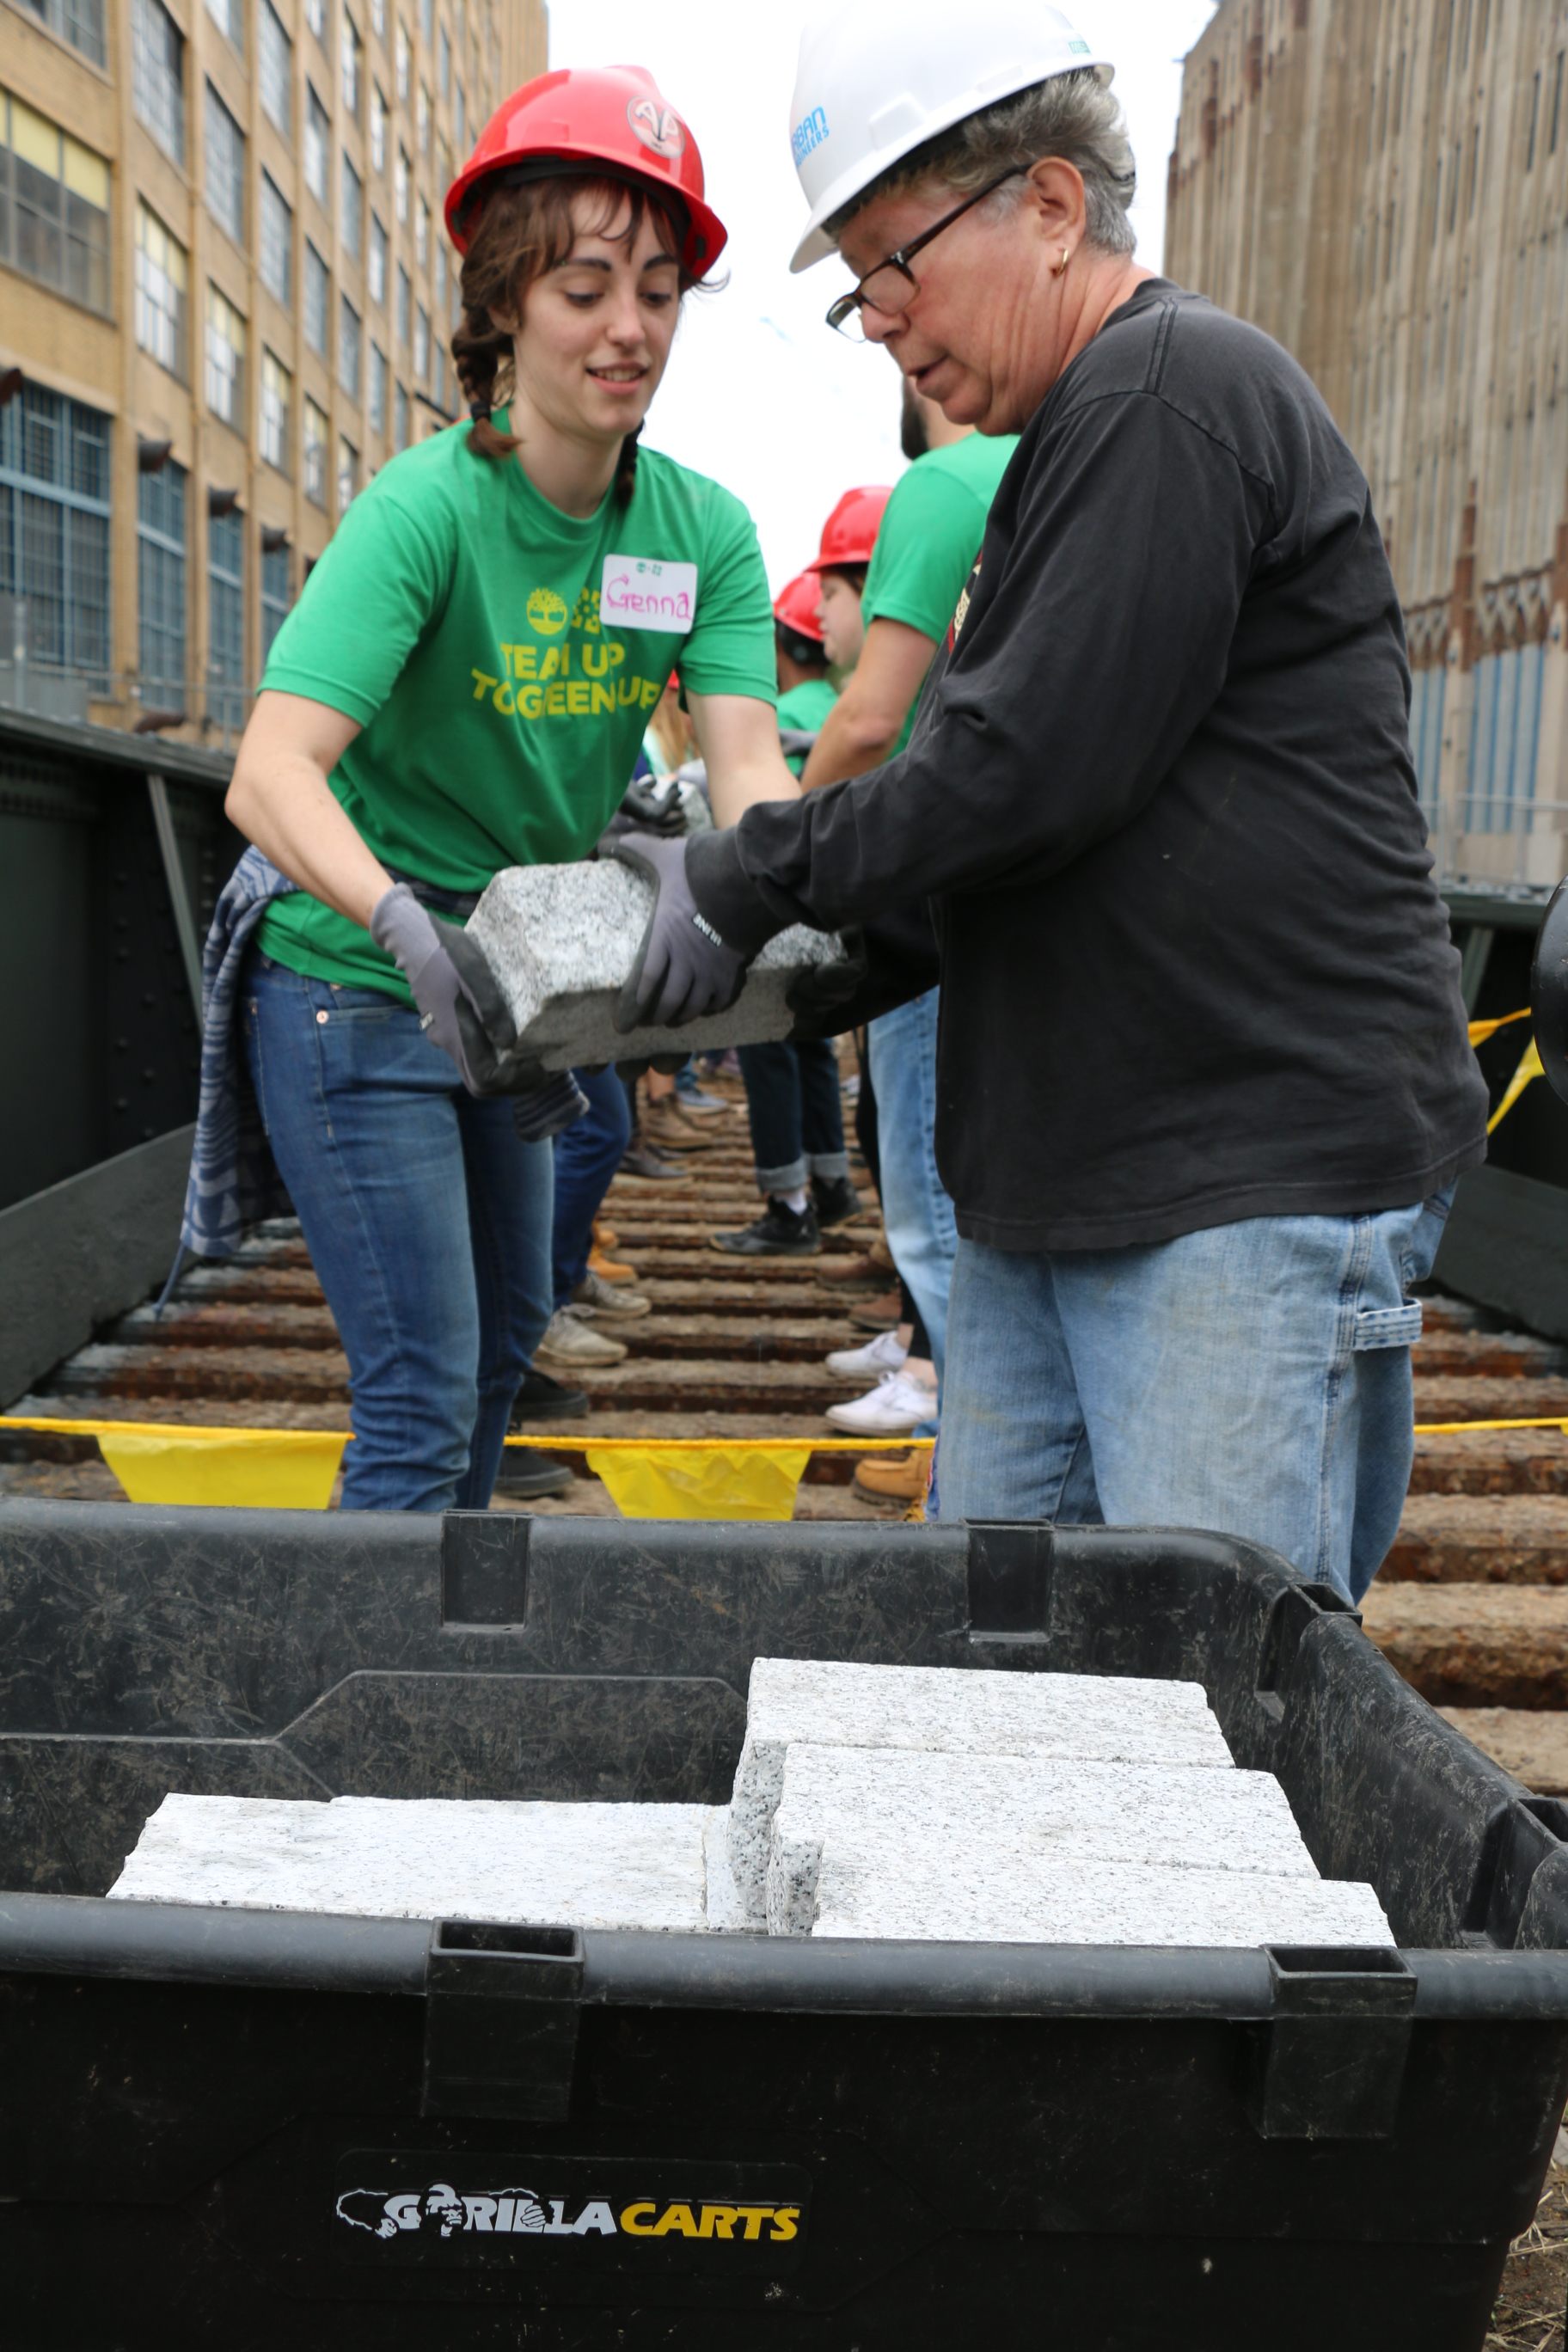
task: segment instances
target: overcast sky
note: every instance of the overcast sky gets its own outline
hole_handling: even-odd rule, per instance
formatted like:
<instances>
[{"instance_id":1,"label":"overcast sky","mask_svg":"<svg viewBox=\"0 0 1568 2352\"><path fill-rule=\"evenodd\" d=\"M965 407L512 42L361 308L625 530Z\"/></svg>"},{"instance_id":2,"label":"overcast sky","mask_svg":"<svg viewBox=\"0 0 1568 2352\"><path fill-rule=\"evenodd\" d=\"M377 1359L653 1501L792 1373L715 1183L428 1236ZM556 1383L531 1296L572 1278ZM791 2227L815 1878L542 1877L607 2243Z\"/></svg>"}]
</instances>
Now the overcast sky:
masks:
<instances>
[{"instance_id":1,"label":"overcast sky","mask_svg":"<svg viewBox=\"0 0 1568 2352\"><path fill-rule=\"evenodd\" d=\"M815 553L821 520L847 486L895 479L903 464L898 446L899 383L892 362L873 346L854 347L826 329L822 313L849 278L837 259L792 278L787 263L806 216L787 141L803 0L738 8L734 0L550 0L551 65L645 64L689 122L704 159L709 197L730 230L725 291L689 299L668 373L645 429L648 444L716 478L743 499L755 518L774 591ZM1078 29L1114 63L1141 174L1134 215L1141 259L1157 267L1162 252L1166 167L1179 101L1182 58L1213 15L1213 0L1066 0Z\"/></svg>"}]
</instances>

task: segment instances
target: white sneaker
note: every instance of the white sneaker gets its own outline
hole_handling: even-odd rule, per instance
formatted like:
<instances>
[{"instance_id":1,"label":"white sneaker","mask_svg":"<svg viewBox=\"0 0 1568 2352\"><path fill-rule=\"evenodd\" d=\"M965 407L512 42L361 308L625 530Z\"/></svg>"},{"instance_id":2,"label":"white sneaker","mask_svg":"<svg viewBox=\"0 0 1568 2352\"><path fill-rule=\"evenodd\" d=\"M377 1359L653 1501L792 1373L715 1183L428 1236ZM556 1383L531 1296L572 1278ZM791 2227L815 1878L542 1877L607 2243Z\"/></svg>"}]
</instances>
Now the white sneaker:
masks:
<instances>
[{"instance_id":1,"label":"white sneaker","mask_svg":"<svg viewBox=\"0 0 1568 2352\"><path fill-rule=\"evenodd\" d=\"M837 1376L859 1381L868 1378L879 1379L885 1372L895 1372L901 1370L908 1357L908 1349L898 1339L895 1331L890 1330L881 1333L861 1347L833 1351L826 1359L826 1368Z\"/></svg>"},{"instance_id":2,"label":"white sneaker","mask_svg":"<svg viewBox=\"0 0 1568 2352\"><path fill-rule=\"evenodd\" d=\"M901 1370L885 1370L877 1387L863 1398L827 1408L826 1418L836 1426L858 1436L891 1436L910 1433L919 1423L935 1418L936 1408L935 1391Z\"/></svg>"}]
</instances>

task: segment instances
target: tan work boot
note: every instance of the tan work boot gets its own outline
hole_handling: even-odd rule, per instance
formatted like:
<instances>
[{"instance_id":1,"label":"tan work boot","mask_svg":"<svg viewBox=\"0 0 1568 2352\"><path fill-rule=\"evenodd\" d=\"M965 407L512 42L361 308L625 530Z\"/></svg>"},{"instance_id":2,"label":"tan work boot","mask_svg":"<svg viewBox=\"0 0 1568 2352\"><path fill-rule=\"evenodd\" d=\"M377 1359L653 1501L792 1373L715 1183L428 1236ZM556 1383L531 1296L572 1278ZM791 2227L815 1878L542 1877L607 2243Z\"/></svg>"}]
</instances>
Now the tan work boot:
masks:
<instances>
[{"instance_id":1,"label":"tan work boot","mask_svg":"<svg viewBox=\"0 0 1568 2352\"><path fill-rule=\"evenodd\" d=\"M626 1289L615 1287L596 1275L591 1267L573 1292L572 1305L580 1314L590 1318L631 1319L647 1316L651 1311L651 1301L644 1295Z\"/></svg>"},{"instance_id":2,"label":"tan work boot","mask_svg":"<svg viewBox=\"0 0 1568 2352\"><path fill-rule=\"evenodd\" d=\"M604 1367L624 1360L629 1351L624 1344L599 1330L572 1305L556 1310L534 1352L535 1360L575 1370Z\"/></svg>"},{"instance_id":3,"label":"tan work boot","mask_svg":"<svg viewBox=\"0 0 1568 2352\"><path fill-rule=\"evenodd\" d=\"M613 1286L629 1286L637 1279L637 1269L628 1262L618 1262L606 1256L602 1247L595 1244L587 1259L587 1269L601 1281Z\"/></svg>"},{"instance_id":4,"label":"tan work boot","mask_svg":"<svg viewBox=\"0 0 1568 2352\"><path fill-rule=\"evenodd\" d=\"M908 1507L915 1503L923 1504L928 1489L931 1457L926 1451L912 1449L903 1454L880 1454L864 1457L857 1465L853 1486L866 1499Z\"/></svg>"},{"instance_id":5,"label":"tan work boot","mask_svg":"<svg viewBox=\"0 0 1568 2352\"><path fill-rule=\"evenodd\" d=\"M703 1129L699 1122L688 1119L676 1105L673 1097L647 1106L642 1117L641 1140L658 1153L672 1151L683 1153L714 1148L717 1138Z\"/></svg>"}]
</instances>

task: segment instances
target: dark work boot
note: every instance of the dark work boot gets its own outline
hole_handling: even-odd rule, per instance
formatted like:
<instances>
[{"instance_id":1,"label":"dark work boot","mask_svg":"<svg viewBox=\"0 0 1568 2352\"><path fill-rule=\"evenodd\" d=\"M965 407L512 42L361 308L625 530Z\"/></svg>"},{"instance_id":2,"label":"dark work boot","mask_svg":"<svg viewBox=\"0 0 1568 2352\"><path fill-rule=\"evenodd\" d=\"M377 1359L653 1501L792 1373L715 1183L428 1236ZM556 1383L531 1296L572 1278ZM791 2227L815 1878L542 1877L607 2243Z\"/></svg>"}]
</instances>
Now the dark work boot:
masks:
<instances>
[{"instance_id":1,"label":"dark work boot","mask_svg":"<svg viewBox=\"0 0 1568 2352\"><path fill-rule=\"evenodd\" d=\"M797 1257L818 1254L821 1247L820 1231L816 1213L810 1203L796 1213L781 1199L771 1196L762 1215L743 1231L710 1235L710 1245L724 1252L747 1257L783 1256Z\"/></svg>"},{"instance_id":2,"label":"dark work boot","mask_svg":"<svg viewBox=\"0 0 1568 2352\"><path fill-rule=\"evenodd\" d=\"M568 1492L574 1482L573 1470L561 1457L529 1447L509 1445L504 1451L496 1483L498 1491L527 1500Z\"/></svg>"},{"instance_id":3,"label":"dark work boot","mask_svg":"<svg viewBox=\"0 0 1568 2352\"><path fill-rule=\"evenodd\" d=\"M858 1192L847 1175L826 1180L814 1176L811 1180L811 1193L819 1228L825 1230L849 1221L859 1212L861 1205Z\"/></svg>"},{"instance_id":4,"label":"dark work boot","mask_svg":"<svg viewBox=\"0 0 1568 2352\"><path fill-rule=\"evenodd\" d=\"M590 1406L586 1392L570 1387L531 1365L524 1374L514 1402L510 1425L514 1429L523 1423L586 1416Z\"/></svg>"}]
</instances>

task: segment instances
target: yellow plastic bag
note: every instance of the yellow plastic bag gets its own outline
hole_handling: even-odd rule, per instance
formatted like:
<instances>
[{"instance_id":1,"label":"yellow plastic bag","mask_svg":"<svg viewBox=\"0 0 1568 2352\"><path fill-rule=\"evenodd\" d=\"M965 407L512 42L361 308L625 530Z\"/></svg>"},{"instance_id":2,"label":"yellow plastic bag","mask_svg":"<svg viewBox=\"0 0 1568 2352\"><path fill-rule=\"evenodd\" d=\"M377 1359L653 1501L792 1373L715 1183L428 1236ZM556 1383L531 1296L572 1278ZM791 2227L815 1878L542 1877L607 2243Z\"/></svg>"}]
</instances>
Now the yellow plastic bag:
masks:
<instances>
[{"instance_id":1,"label":"yellow plastic bag","mask_svg":"<svg viewBox=\"0 0 1568 2352\"><path fill-rule=\"evenodd\" d=\"M179 1428L112 1430L100 1423L98 1440L102 1455L132 1503L314 1509L327 1509L347 1439L346 1433L268 1430L257 1431Z\"/></svg>"},{"instance_id":2,"label":"yellow plastic bag","mask_svg":"<svg viewBox=\"0 0 1568 2352\"><path fill-rule=\"evenodd\" d=\"M1490 1135L1510 1110L1527 1087L1537 1077L1544 1075L1537 1046L1532 1040L1496 1109L1489 1119L1487 1132Z\"/></svg>"},{"instance_id":3,"label":"yellow plastic bag","mask_svg":"<svg viewBox=\"0 0 1568 2352\"><path fill-rule=\"evenodd\" d=\"M597 1449L589 1442L584 1448L590 1471L602 1480L625 1519L788 1520L793 1515L796 1489L813 1448L808 1444L680 1446L665 1445L647 1450L626 1444Z\"/></svg>"}]
</instances>

